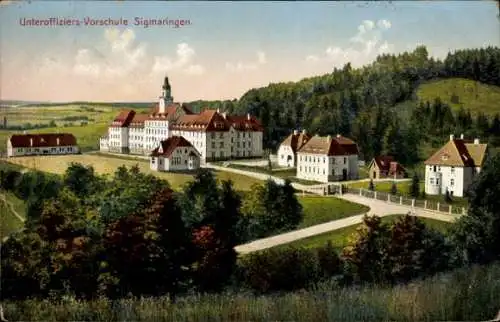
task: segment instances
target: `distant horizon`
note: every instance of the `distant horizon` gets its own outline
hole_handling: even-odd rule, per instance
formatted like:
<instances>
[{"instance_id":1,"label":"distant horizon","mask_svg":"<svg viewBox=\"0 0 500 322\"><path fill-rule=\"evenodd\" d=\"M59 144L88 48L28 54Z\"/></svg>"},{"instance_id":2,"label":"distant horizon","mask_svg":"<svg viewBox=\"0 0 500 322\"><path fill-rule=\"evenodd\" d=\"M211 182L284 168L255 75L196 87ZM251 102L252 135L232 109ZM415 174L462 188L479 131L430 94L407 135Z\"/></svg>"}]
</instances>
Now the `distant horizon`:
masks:
<instances>
[{"instance_id":1,"label":"distant horizon","mask_svg":"<svg viewBox=\"0 0 500 322\"><path fill-rule=\"evenodd\" d=\"M105 2L86 1L76 2L49 1L37 2L0 2L0 71L0 100L63 103L79 101L116 103L121 102L155 102L160 94L162 81L166 74L170 78L174 100L178 102L225 100L239 99L248 90L282 82L293 82L330 73L348 62L355 68L370 64L379 54L397 54L414 50L419 45L425 45L430 55L441 60L451 51L469 48L500 47L500 32L496 3L492 1L453 1L419 2L403 1L381 2L208 2L140 2L133 1Z\"/></svg>"}]
</instances>

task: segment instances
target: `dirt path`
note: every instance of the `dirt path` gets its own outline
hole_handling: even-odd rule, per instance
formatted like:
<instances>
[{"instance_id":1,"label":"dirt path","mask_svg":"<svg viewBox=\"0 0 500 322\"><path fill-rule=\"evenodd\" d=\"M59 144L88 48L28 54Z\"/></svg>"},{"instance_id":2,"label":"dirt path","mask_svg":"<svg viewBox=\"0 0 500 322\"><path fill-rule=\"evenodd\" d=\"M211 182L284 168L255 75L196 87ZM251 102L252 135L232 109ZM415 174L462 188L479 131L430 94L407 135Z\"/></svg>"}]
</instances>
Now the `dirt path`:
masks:
<instances>
[{"instance_id":1,"label":"dirt path","mask_svg":"<svg viewBox=\"0 0 500 322\"><path fill-rule=\"evenodd\" d=\"M9 202L6 198L5 193L0 193L0 200L1 200L8 206L10 210L20 221L24 223L25 219L25 218L18 213L15 209L11 202Z\"/></svg>"}]
</instances>

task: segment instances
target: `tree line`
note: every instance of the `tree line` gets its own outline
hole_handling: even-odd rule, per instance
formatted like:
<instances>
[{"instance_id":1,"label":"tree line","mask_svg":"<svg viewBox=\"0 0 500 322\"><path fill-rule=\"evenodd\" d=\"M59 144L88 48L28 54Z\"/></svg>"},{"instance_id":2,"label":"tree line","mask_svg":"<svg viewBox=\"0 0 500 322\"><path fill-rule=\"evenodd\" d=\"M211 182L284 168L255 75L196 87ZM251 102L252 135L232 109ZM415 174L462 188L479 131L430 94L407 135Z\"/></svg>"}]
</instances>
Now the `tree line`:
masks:
<instances>
[{"instance_id":1,"label":"tree line","mask_svg":"<svg viewBox=\"0 0 500 322\"><path fill-rule=\"evenodd\" d=\"M109 178L96 175L91 167L73 164L62 177L35 172L20 173L12 169L1 170L0 177L3 189L9 190L28 201L27 220L23 231L12 234L1 248L2 294L3 298L50 297L68 295L85 298L169 295L173 299L187 292L212 292L249 290L259 293L296 290L327 281L342 285L403 283L457 267L488 263L500 259L500 214L499 187L496 181L500 175L500 153L489 159L469 190L469 213L457 219L447 234L430 229L416 217L409 215L400 217L393 224L386 224L377 216L366 217L345 248L336 250L330 243L315 249L288 247L267 250L237 257L233 246L256 238L296 228L301 219L301 208L290 186L278 186L268 182L262 186L255 186L250 193L242 195L234 190L230 181L217 182L210 171L202 171L179 192L172 191L167 182L141 172L135 167L128 169L122 166Z\"/></svg>"},{"instance_id":2,"label":"tree line","mask_svg":"<svg viewBox=\"0 0 500 322\"><path fill-rule=\"evenodd\" d=\"M239 100L227 101L195 102L198 109L202 103L212 108L217 108L238 114L251 113L260 119L264 127L264 148L276 149L283 138L290 134L290 128L306 129L310 132L322 135L338 133L354 138L358 142L364 142L370 138L371 144L363 143L362 152L366 161L383 152L382 142L387 133L392 131L391 135L398 135L394 127L400 128L401 136L405 138L406 132L423 137L423 142L439 138L429 138L420 127L415 127L414 122L400 118L405 112L400 104L411 103L416 89L422 83L429 80L457 77L469 79L500 87L500 48L494 47L460 50L448 53L445 59L441 60L430 57L425 46L419 46L413 52L379 55L372 64L354 70L349 63L342 68L334 68L332 72L321 76L306 78L298 82L272 83L265 87L252 89L246 92ZM443 123L435 127L437 131L446 132L447 123ZM413 139L404 139L406 145L412 145ZM414 151L413 146L408 146L408 151Z\"/></svg>"}]
</instances>

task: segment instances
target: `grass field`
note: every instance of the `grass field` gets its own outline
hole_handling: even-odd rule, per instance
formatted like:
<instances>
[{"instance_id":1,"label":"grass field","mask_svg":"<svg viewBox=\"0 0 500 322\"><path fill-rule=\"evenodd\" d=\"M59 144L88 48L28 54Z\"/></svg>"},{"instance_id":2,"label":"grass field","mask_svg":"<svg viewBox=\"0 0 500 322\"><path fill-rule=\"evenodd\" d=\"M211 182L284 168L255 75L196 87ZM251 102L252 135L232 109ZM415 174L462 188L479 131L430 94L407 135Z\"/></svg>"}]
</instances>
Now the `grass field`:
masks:
<instances>
[{"instance_id":1,"label":"grass field","mask_svg":"<svg viewBox=\"0 0 500 322\"><path fill-rule=\"evenodd\" d=\"M410 191L411 181L405 181L396 183L397 189L397 195L402 195L402 196L410 198ZM380 182L374 182L375 191L390 193L392 186L393 181L384 181ZM452 197L452 204L457 206L466 207L468 206L468 202L466 198L456 197ZM425 200L437 202L444 203L444 196L440 195L426 195ZM369 189L369 181L365 182L358 182L347 185L349 186L347 187ZM424 183L420 181L419 190L421 193L424 189ZM420 196L418 200L423 200Z\"/></svg>"},{"instance_id":2,"label":"grass field","mask_svg":"<svg viewBox=\"0 0 500 322\"><path fill-rule=\"evenodd\" d=\"M8 161L29 168L51 173L60 174L64 173L70 163L75 162L87 165L93 166L96 172L100 174L112 174L119 166L124 165L128 167L137 164L142 172L153 174L168 181L173 189L178 190L184 184L193 179L193 174L177 173L159 172L151 170L148 163L137 160L132 160L100 156L101 155L82 154L80 155L41 156L31 157L19 157L7 159ZM259 180L238 174L220 171L214 171L218 180L223 180L232 179L235 190L249 190L252 184L262 182Z\"/></svg>"},{"instance_id":3,"label":"grass field","mask_svg":"<svg viewBox=\"0 0 500 322\"><path fill-rule=\"evenodd\" d=\"M462 106L470 109L473 114L481 111L488 115L493 115L500 112L500 87L490 85L486 85L475 81L458 78L452 78L448 79L440 80L430 82L420 85L417 91L417 96L420 101L427 101L431 102L438 97L445 103L451 106L454 110L458 110ZM458 96L458 102L451 99L453 95Z\"/></svg>"},{"instance_id":4,"label":"grass field","mask_svg":"<svg viewBox=\"0 0 500 322\"><path fill-rule=\"evenodd\" d=\"M23 224L19 218L12 212L11 208L8 203L12 205L17 213L24 218L25 212L25 205L23 201L15 197L12 193L8 192L0 191L0 240L6 237L13 232L22 228Z\"/></svg>"},{"instance_id":5,"label":"grass field","mask_svg":"<svg viewBox=\"0 0 500 322\"><path fill-rule=\"evenodd\" d=\"M344 249L343 248L348 245L350 236L354 234L356 230L361 224L358 224L322 234L303 239L290 243L273 247L276 248L283 248L291 246L297 247L314 248L321 247L331 240L332 246L338 250ZM420 218L427 226L439 231L446 233L451 224L451 223L441 221L427 218ZM386 223L393 223L400 215L390 215L382 218L382 221Z\"/></svg>"},{"instance_id":6,"label":"grass field","mask_svg":"<svg viewBox=\"0 0 500 322\"><path fill-rule=\"evenodd\" d=\"M369 207L333 197L311 196L300 196L299 200L303 206L304 218L303 222L299 225L299 229L323 223L356 215L366 213L369 211Z\"/></svg>"},{"instance_id":7,"label":"grass field","mask_svg":"<svg viewBox=\"0 0 500 322\"><path fill-rule=\"evenodd\" d=\"M348 288L338 287L329 283L321 283L314 288L285 294L257 295L246 293L196 294L179 297L175 303L171 303L166 297L125 299L114 301L99 299L88 301L75 300L71 298L60 301L41 300L3 301L3 310L6 319L10 321L197 321L347 321L484 321L493 319L498 311L498 294L500 294L500 265L497 263L486 266L476 266L459 269L405 285L390 287L364 287Z\"/></svg>"}]
</instances>

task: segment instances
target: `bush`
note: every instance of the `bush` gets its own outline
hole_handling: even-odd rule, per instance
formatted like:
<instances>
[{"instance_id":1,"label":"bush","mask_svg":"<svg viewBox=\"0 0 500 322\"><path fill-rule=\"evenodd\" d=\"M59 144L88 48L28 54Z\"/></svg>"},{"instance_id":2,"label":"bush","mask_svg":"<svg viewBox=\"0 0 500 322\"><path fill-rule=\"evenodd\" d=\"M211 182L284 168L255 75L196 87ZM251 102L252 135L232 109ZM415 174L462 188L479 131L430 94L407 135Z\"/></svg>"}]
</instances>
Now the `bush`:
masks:
<instances>
[{"instance_id":1,"label":"bush","mask_svg":"<svg viewBox=\"0 0 500 322\"><path fill-rule=\"evenodd\" d=\"M254 253L245 256L238 262L237 277L243 287L248 288L261 293L276 291L289 291L303 288L317 280L320 269L315 251L302 248L289 247L284 249L272 249ZM321 257L325 266L329 260L325 254Z\"/></svg>"}]
</instances>

